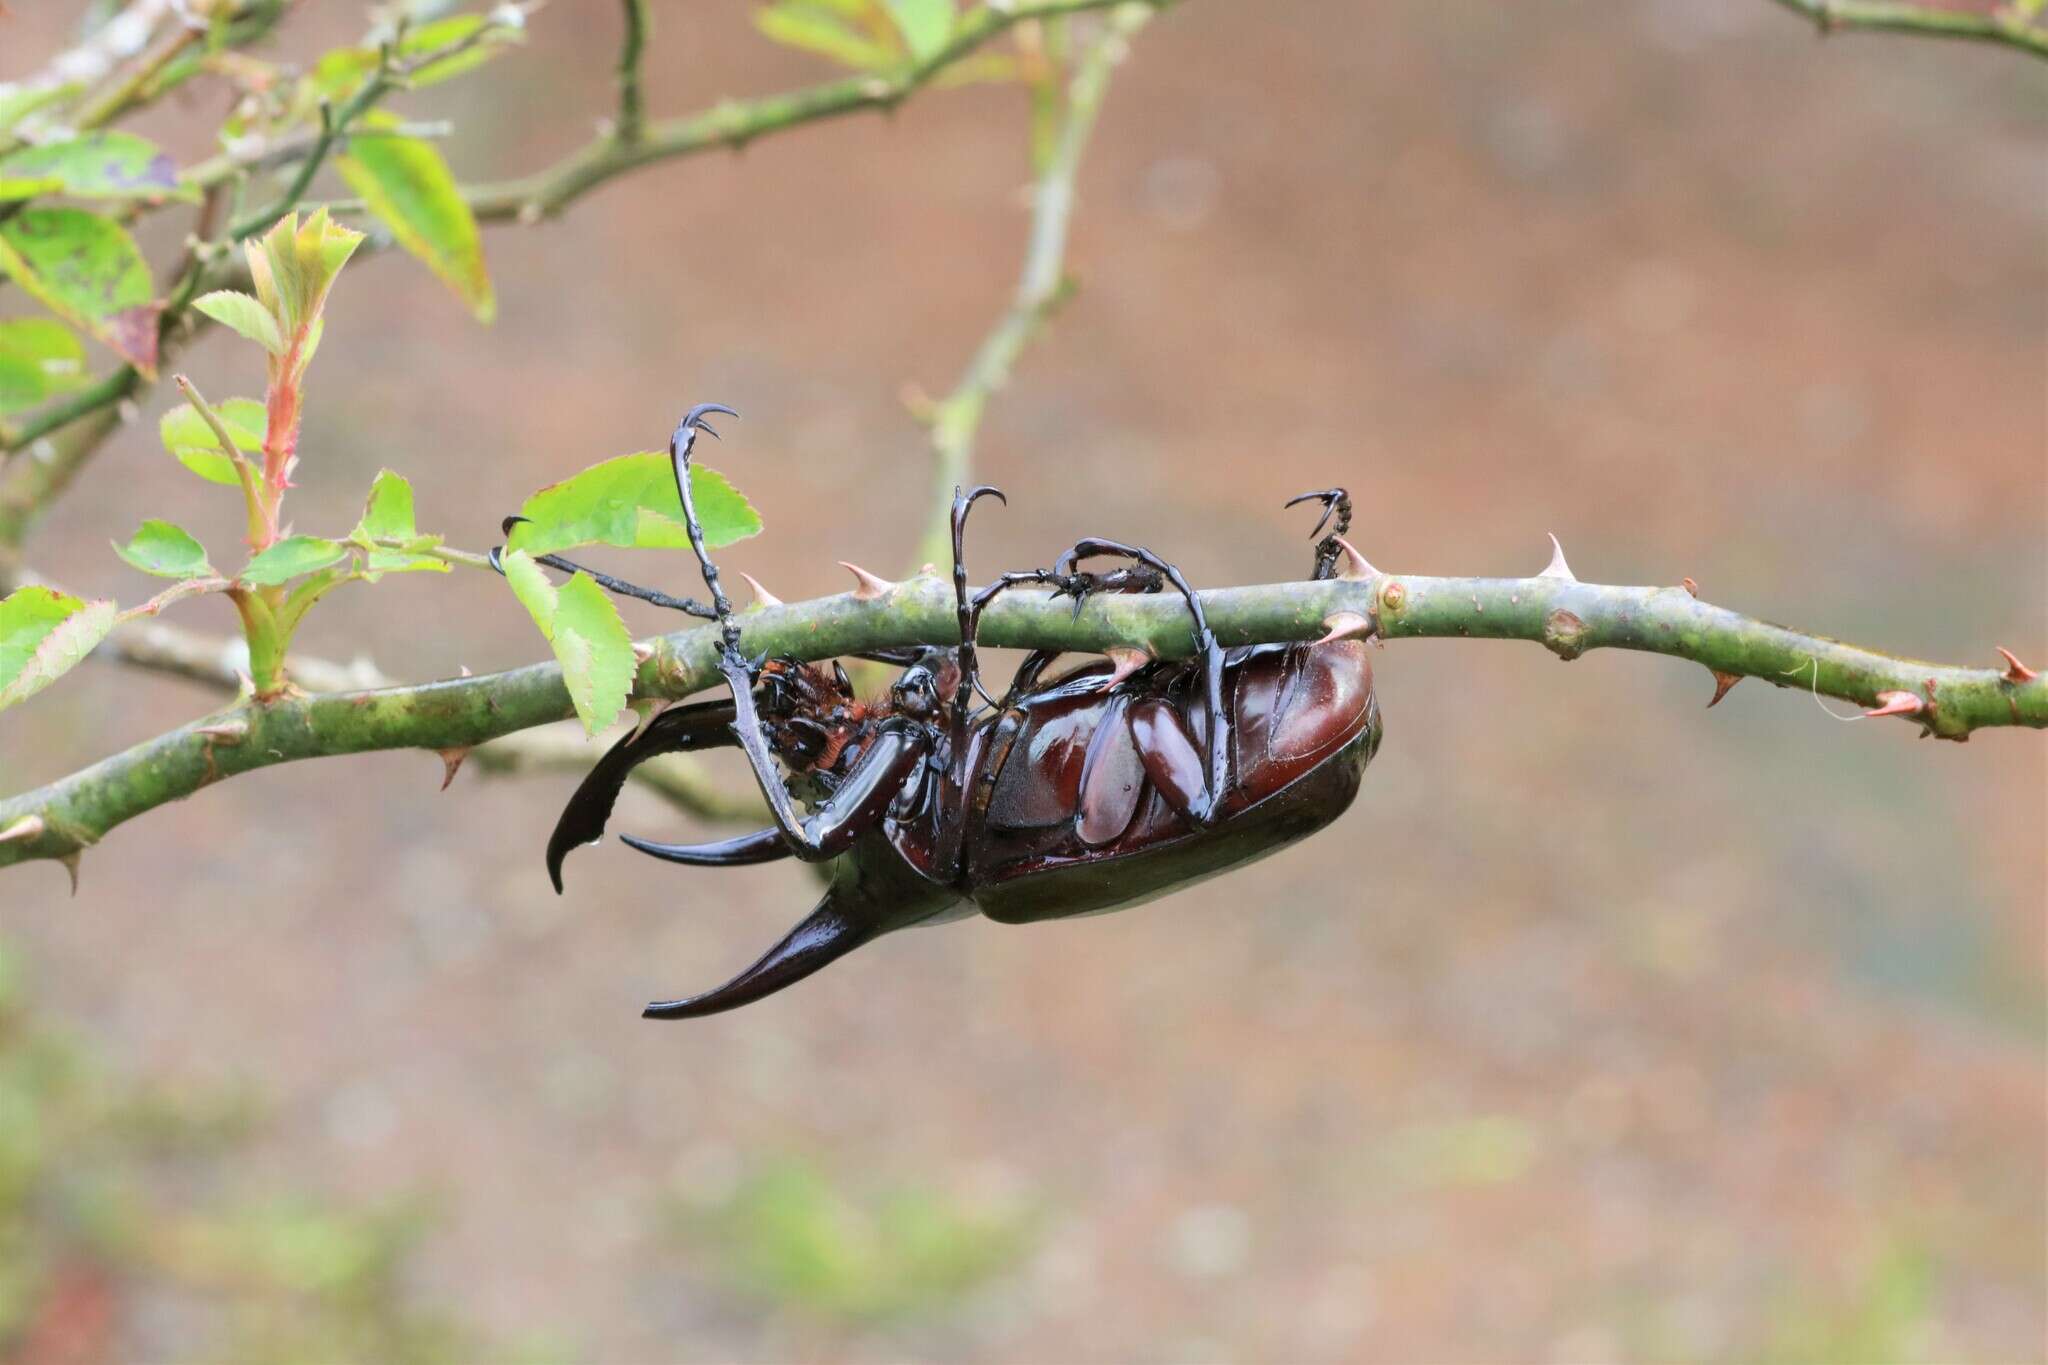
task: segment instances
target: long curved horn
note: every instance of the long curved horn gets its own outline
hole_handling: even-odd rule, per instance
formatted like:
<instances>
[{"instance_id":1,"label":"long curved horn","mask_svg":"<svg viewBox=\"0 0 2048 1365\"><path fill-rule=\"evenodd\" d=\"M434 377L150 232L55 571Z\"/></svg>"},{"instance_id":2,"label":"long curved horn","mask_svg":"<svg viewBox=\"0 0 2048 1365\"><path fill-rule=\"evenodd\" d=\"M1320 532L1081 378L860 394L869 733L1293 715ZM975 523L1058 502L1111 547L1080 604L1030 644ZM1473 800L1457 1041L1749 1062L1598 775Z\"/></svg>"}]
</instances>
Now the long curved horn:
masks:
<instances>
[{"instance_id":1,"label":"long curved horn","mask_svg":"<svg viewBox=\"0 0 2048 1365\"><path fill-rule=\"evenodd\" d=\"M701 1017L746 1005L800 981L875 937L878 931L874 924L858 921L841 907L839 888L833 888L815 910L748 969L715 990L682 999L649 1003L642 1017L668 1019Z\"/></svg>"},{"instance_id":2,"label":"long curved horn","mask_svg":"<svg viewBox=\"0 0 2048 1365\"><path fill-rule=\"evenodd\" d=\"M736 713L731 702L708 702L673 708L660 714L645 729L622 738L592 768L562 811L548 842L545 856L550 879L558 895L563 889L561 870L564 859L573 849L600 839L630 770L641 762L662 753L686 751L731 744L730 726Z\"/></svg>"}]
</instances>

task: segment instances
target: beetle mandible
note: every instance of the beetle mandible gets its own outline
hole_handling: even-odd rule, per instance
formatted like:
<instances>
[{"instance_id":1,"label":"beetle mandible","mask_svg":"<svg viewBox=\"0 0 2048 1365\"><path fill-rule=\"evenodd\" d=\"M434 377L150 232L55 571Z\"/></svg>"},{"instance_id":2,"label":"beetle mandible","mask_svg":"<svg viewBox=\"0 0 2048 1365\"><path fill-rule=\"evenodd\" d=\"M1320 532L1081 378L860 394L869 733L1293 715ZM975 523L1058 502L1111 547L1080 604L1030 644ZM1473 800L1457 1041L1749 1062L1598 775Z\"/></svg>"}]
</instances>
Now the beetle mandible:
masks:
<instances>
[{"instance_id":1,"label":"beetle mandible","mask_svg":"<svg viewBox=\"0 0 2048 1365\"><path fill-rule=\"evenodd\" d=\"M670 708L606 752L568 802L546 847L547 869L558 893L567 852L600 838L630 769L655 755L737 744L744 751L774 820L770 828L715 842L679 846L623 836L638 851L690 866L737 866L788 858L836 862L822 903L748 969L710 992L647 1005L646 1018L690 1018L733 1009L790 986L882 933L979 914L1015 924L1123 909L1267 855L1328 825L1348 808L1383 734L1367 646L1375 623L1334 631L1318 642L1222 648L1182 572L1146 548L1095 538L1080 540L1049 568L1007 573L969 594L962 543L969 509L995 487L956 490L950 519L959 646L863 655L903 669L884 700L857 699L844 671L782 658L749 659L693 505L688 475L691 450L710 413L738 414L720 404L698 404L675 429L669 448L686 527L711 603L676 598L588 570L606 589L717 621L729 699ZM1031 583L1081 602L1092 593L1174 591L1187 603L1196 647L1191 659L1131 667L1099 659L1047 677L1060 650L1030 652L1000 698L982 688L975 639L978 616L1001 593ZM1323 503L1312 576L1330 578L1343 554L1352 506L1341 487L1292 498ZM1127 561L1117 569L1087 573L1079 564L1101 558ZM551 554L540 561L567 572L583 567Z\"/></svg>"}]
</instances>

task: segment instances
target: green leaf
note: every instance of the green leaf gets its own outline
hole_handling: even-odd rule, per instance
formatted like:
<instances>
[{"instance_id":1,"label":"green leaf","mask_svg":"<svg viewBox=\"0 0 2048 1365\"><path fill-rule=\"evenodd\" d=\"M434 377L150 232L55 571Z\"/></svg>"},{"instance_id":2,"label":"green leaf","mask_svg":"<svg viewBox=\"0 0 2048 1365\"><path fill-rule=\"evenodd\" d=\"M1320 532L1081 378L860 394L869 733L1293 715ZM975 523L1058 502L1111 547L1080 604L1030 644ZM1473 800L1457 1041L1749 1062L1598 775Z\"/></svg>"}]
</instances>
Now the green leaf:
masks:
<instances>
[{"instance_id":1,"label":"green leaf","mask_svg":"<svg viewBox=\"0 0 2048 1365\"><path fill-rule=\"evenodd\" d=\"M642 452L605 461L531 495L520 510L530 521L513 526L507 544L538 555L596 543L632 548L687 548L689 544L667 452ZM762 521L749 502L718 471L694 465L691 472L692 498L701 519L707 545L716 548L759 533Z\"/></svg>"},{"instance_id":2,"label":"green leaf","mask_svg":"<svg viewBox=\"0 0 2048 1365\"><path fill-rule=\"evenodd\" d=\"M320 57L309 75L304 93L309 96L308 107L322 97L338 102L355 93L377 69L380 57L377 48L359 46L334 49ZM417 89L444 81L485 64L522 39L520 34L501 25L460 52L417 66L406 79L407 87ZM456 15L410 27L398 47L398 55L409 61L471 40L488 20L482 15Z\"/></svg>"},{"instance_id":3,"label":"green leaf","mask_svg":"<svg viewBox=\"0 0 2048 1365\"><path fill-rule=\"evenodd\" d=\"M557 603L557 590L532 557L523 550L508 550L500 559L505 579L515 595L527 609L545 638L552 640L553 624Z\"/></svg>"},{"instance_id":4,"label":"green leaf","mask_svg":"<svg viewBox=\"0 0 2048 1365\"><path fill-rule=\"evenodd\" d=\"M595 734L613 721L627 700L637 667L630 638L610 598L587 574L578 573L557 589L525 551L511 550L501 557L507 582L548 639L561 666L573 704L588 733Z\"/></svg>"},{"instance_id":5,"label":"green leaf","mask_svg":"<svg viewBox=\"0 0 2048 1365\"><path fill-rule=\"evenodd\" d=\"M952 35L956 18L953 0L885 0L886 7L912 56L919 62L926 62L943 50Z\"/></svg>"},{"instance_id":6,"label":"green leaf","mask_svg":"<svg viewBox=\"0 0 2048 1365\"><path fill-rule=\"evenodd\" d=\"M197 199L197 190L180 188L175 165L155 144L130 132L97 130L60 141L23 148L0 159L0 201L26 199L40 194L58 193L85 198Z\"/></svg>"},{"instance_id":7,"label":"green leaf","mask_svg":"<svg viewBox=\"0 0 2048 1365\"><path fill-rule=\"evenodd\" d=\"M784 0L778 4L754 11L755 26L771 40L859 70L878 70L896 65L901 55L885 43L878 42L840 17L833 6L805 0Z\"/></svg>"},{"instance_id":8,"label":"green leaf","mask_svg":"<svg viewBox=\"0 0 2048 1365\"><path fill-rule=\"evenodd\" d=\"M230 486L240 484L232 459L220 449L218 439L202 417L187 404L166 412L160 422L160 435L165 448L186 467L208 481ZM237 397L217 405L215 411L221 417L238 451L255 452L261 449L267 427L267 412L263 402Z\"/></svg>"},{"instance_id":9,"label":"green leaf","mask_svg":"<svg viewBox=\"0 0 2048 1365\"><path fill-rule=\"evenodd\" d=\"M338 541L310 536L293 536L277 542L254 557L239 575L240 582L261 586L280 584L299 576L331 565L347 553L347 547Z\"/></svg>"},{"instance_id":10,"label":"green leaf","mask_svg":"<svg viewBox=\"0 0 2048 1365\"><path fill-rule=\"evenodd\" d=\"M295 336L307 326L317 326L321 309L338 273L365 235L331 222L324 206L301 223L296 213L288 214L259 239L244 244L257 299L280 322L282 332ZM302 351L300 370L306 360Z\"/></svg>"},{"instance_id":11,"label":"green leaf","mask_svg":"<svg viewBox=\"0 0 2048 1365\"><path fill-rule=\"evenodd\" d=\"M105 600L88 602L43 586L28 586L0 600L0 710L13 705L45 687L85 657L113 629L116 613L115 603Z\"/></svg>"},{"instance_id":12,"label":"green leaf","mask_svg":"<svg viewBox=\"0 0 2048 1365\"><path fill-rule=\"evenodd\" d=\"M365 565L365 576L374 583L385 573L424 572L452 572L452 566L446 561L427 555L416 554L406 550L379 547L367 550ZM436 537L425 537L426 541L437 541Z\"/></svg>"},{"instance_id":13,"label":"green leaf","mask_svg":"<svg viewBox=\"0 0 2048 1365\"><path fill-rule=\"evenodd\" d=\"M35 110L48 104L75 96L82 88L81 83L72 82L62 84L42 86L0 86L0 131L11 129Z\"/></svg>"},{"instance_id":14,"label":"green leaf","mask_svg":"<svg viewBox=\"0 0 2048 1365\"><path fill-rule=\"evenodd\" d=\"M194 300L192 306L198 311L224 324L245 338L258 344L271 354L281 356L285 354L287 347L276 320L255 297L244 293L223 290L205 294Z\"/></svg>"},{"instance_id":15,"label":"green leaf","mask_svg":"<svg viewBox=\"0 0 2048 1365\"><path fill-rule=\"evenodd\" d=\"M379 538L407 539L417 535L413 494L409 481L387 468L379 472L373 483L364 512L351 538L361 544Z\"/></svg>"},{"instance_id":16,"label":"green leaf","mask_svg":"<svg viewBox=\"0 0 2048 1365\"><path fill-rule=\"evenodd\" d=\"M21 318L0 321L0 415L30 407L81 385L87 380L84 347L75 334L52 318Z\"/></svg>"},{"instance_id":17,"label":"green leaf","mask_svg":"<svg viewBox=\"0 0 2048 1365\"><path fill-rule=\"evenodd\" d=\"M61 317L105 343L147 378L155 379L158 311L148 265L130 235L114 221L80 209L33 207L19 211L0 224L0 269L29 294Z\"/></svg>"},{"instance_id":18,"label":"green leaf","mask_svg":"<svg viewBox=\"0 0 2048 1365\"><path fill-rule=\"evenodd\" d=\"M423 262L463 299L480 321L490 322L495 314L495 301L476 220L437 148L421 139L393 136L354 139L350 151L335 162L345 181L361 196L369 210L389 227L400 245Z\"/></svg>"},{"instance_id":19,"label":"green leaf","mask_svg":"<svg viewBox=\"0 0 2048 1365\"><path fill-rule=\"evenodd\" d=\"M155 576L180 579L209 576L215 573L201 544L184 530L168 522L153 519L145 520L127 546L115 545L116 553L131 566Z\"/></svg>"},{"instance_id":20,"label":"green leaf","mask_svg":"<svg viewBox=\"0 0 2048 1365\"><path fill-rule=\"evenodd\" d=\"M592 578L580 571L559 589L554 624L554 643L575 708L587 731L593 735L612 723L627 701L636 670L632 642L612 600Z\"/></svg>"},{"instance_id":21,"label":"green leaf","mask_svg":"<svg viewBox=\"0 0 2048 1365\"><path fill-rule=\"evenodd\" d=\"M381 471L374 482L363 515L349 539L366 551L365 570L372 582L386 572L448 572L451 566L445 561L417 552L440 544L439 536L420 536L416 529L413 495L409 482L389 469ZM372 543L380 539L406 542L402 547L379 546Z\"/></svg>"}]
</instances>

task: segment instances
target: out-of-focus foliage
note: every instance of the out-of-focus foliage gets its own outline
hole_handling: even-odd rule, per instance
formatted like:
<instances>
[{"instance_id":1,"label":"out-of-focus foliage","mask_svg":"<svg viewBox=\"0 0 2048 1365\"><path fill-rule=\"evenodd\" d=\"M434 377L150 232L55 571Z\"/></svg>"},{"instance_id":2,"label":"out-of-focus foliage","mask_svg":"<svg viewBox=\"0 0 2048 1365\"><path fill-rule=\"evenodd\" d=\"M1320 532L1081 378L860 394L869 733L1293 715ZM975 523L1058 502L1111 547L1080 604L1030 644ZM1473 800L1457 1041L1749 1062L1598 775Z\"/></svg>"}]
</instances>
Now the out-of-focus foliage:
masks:
<instances>
[{"instance_id":1,"label":"out-of-focus foliage","mask_svg":"<svg viewBox=\"0 0 2048 1365\"><path fill-rule=\"evenodd\" d=\"M708 1210L677 1202L672 1220L677 1240L709 1261L714 1273L739 1293L827 1320L844 1323L941 1317L996 1277L1019 1264L1034 1245L1036 1220L1030 1210L1014 1207L981 1207L925 1183L872 1187L833 1178L812 1161L785 1156L765 1164L742 1181L728 1200Z\"/></svg>"},{"instance_id":2,"label":"out-of-focus foliage","mask_svg":"<svg viewBox=\"0 0 2048 1365\"><path fill-rule=\"evenodd\" d=\"M152 1317L149 1340L181 1342L180 1358L220 1362L459 1362L508 1356L419 1300L406 1285L407 1256L426 1223L421 1209L403 1204L360 1211L260 1190L239 1176L240 1152L258 1132L260 1115L246 1090L180 1093L126 1083L70 1040L35 1022L24 1000L21 961L0 943L0 1360L133 1359L134 1316L146 1304ZM537 1347L519 1357L543 1358Z\"/></svg>"}]
</instances>

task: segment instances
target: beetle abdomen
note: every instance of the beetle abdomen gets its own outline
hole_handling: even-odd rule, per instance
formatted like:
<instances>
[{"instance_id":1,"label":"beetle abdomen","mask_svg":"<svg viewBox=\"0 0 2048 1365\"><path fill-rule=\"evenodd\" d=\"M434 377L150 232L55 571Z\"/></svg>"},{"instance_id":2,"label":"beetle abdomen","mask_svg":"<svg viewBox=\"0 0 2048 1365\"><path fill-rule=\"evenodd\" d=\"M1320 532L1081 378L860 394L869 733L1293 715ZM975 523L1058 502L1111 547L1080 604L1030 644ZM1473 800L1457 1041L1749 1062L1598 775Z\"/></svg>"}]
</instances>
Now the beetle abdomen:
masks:
<instances>
[{"instance_id":1,"label":"beetle abdomen","mask_svg":"<svg viewBox=\"0 0 2048 1365\"><path fill-rule=\"evenodd\" d=\"M1161 833L1161 826L1172 814L1154 792L1149 792L1145 809L1124 839L1107 849L1014 850L1019 856L982 866L968 893L987 918L1009 924L1110 912L1138 905L1231 869L1254 862L1326 827L1350 807L1381 732L1376 707L1368 722L1346 746L1291 785L1208 829Z\"/></svg>"}]
</instances>

